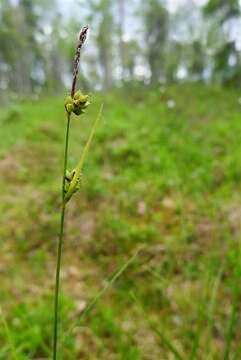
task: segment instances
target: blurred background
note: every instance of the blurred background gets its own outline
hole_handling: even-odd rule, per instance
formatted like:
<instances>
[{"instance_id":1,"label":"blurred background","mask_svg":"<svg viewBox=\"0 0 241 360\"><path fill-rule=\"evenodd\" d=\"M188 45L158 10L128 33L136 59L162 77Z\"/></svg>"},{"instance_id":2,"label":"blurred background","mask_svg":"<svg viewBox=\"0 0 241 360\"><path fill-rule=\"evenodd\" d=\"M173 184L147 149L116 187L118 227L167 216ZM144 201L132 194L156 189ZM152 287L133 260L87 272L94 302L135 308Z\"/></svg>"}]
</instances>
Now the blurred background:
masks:
<instances>
[{"instance_id":1,"label":"blurred background","mask_svg":"<svg viewBox=\"0 0 241 360\"><path fill-rule=\"evenodd\" d=\"M241 359L240 325L241 235L241 164L240 160L241 106L241 3L237 0L73 0L0 0L0 187L0 284L0 359L51 359L54 281L61 200L61 180L65 126L64 100L71 88L73 57L80 28L88 23L90 29L86 44L82 50L78 86L85 92L91 94L92 104L84 116L73 118L71 123L69 168L75 167L100 105L104 101L104 113L84 169L82 192L76 195L68 208L62 274L60 359L151 360L187 359L216 360Z\"/></svg>"},{"instance_id":2,"label":"blurred background","mask_svg":"<svg viewBox=\"0 0 241 360\"><path fill-rule=\"evenodd\" d=\"M59 0L52 1L8 0L1 0L1 30L0 34L1 46L0 70L1 78L0 88L2 97L7 90L22 95L47 93L60 93L64 87L69 87L71 79L72 61L75 44L74 40L82 24L90 24L90 33L88 43L88 50L83 52L81 69L83 86L90 89L108 89L131 82L148 85L158 86L162 83L173 83L183 81L199 81L211 83L238 85L240 80L240 52L241 48L240 35L240 5L238 0L223 1L219 0L214 1L197 0L193 1L177 0L169 1L151 0L144 4L137 0L132 1L124 0L83 1Z\"/></svg>"}]
</instances>

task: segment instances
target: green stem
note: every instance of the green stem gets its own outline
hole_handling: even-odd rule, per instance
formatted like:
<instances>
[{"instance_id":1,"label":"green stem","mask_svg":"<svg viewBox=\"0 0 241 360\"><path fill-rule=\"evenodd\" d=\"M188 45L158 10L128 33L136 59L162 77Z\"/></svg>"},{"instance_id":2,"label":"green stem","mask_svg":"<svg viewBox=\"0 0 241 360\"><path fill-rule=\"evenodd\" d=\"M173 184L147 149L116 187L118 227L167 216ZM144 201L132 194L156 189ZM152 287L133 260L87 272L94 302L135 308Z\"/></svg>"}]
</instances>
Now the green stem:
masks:
<instances>
[{"instance_id":1,"label":"green stem","mask_svg":"<svg viewBox=\"0 0 241 360\"><path fill-rule=\"evenodd\" d=\"M70 118L71 116L68 112L67 117L67 121L66 134L65 143L64 160L64 171L63 175L62 190L62 199L64 204L64 198L65 192L64 194L65 184L65 179L67 167L68 155L68 148L69 140L69 136Z\"/></svg>"},{"instance_id":2,"label":"green stem","mask_svg":"<svg viewBox=\"0 0 241 360\"><path fill-rule=\"evenodd\" d=\"M64 227L65 211L66 203L64 197L65 179L67 167L68 155L69 134L70 120L70 114L68 114L67 121L66 136L65 140L64 163L63 179L62 188L62 205L61 216L60 229L58 245L57 254L56 276L55 285L55 290L54 313L54 320L53 343L53 360L57 360L57 353L58 331L59 308L59 299L60 277L61 261L62 255L63 239L64 231Z\"/></svg>"}]
</instances>

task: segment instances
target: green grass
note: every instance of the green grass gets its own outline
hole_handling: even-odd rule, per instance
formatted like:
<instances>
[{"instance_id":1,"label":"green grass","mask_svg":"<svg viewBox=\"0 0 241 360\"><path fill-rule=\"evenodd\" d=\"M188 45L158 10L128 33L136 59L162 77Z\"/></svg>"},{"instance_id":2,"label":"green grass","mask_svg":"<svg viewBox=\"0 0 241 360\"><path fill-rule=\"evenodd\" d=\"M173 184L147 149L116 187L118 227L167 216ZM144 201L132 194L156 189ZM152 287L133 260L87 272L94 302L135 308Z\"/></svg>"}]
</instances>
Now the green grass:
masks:
<instances>
[{"instance_id":1,"label":"green grass","mask_svg":"<svg viewBox=\"0 0 241 360\"><path fill-rule=\"evenodd\" d=\"M60 359L68 360L79 359L161 360L177 359L224 360L241 358L240 301L241 249L240 245L241 189L241 143L239 139L241 131L239 92L191 85L178 85L159 90L137 89L118 91L97 97L87 116L73 118L71 129L70 168L75 165L102 100L105 104L103 119L98 129L85 168L82 192L75 196L67 211L67 227L64 245L62 284L61 338ZM0 359L33 359L50 357L51 349L54 274L61 196L61 181L65 116L62 98L21 101L0 113L0 130L2 135L0 147L1 194L0 257L0 300L2 312L0 331ZM141 247L140 251L118 277L114 276ZM168 99L175 99L176 107L168 110Z\"/></svg>"}]
</instances>

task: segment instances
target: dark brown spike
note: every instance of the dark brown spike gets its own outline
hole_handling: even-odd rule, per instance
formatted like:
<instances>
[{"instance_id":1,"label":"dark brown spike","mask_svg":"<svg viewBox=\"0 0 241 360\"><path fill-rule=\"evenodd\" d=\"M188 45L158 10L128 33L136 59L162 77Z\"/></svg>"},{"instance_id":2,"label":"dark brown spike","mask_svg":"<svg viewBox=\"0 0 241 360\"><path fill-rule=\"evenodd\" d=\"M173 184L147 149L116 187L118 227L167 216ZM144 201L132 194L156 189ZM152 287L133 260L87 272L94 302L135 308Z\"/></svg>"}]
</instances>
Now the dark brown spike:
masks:
<instances>
[{"instance_id":1,"label":"dark brown spike","mask_svg":"<svg viewBox=\"0 0 241 360\"><path fill-rule=\"evenodd\" d=\"M79 34L78 41L76 49L73 67L73 78L72 85L71 96L73 99L76 89L76 87L77 77L79 69L80 55L81 49L86 39L88 30L88 26L84 26L81 30Z\"/></svg>"}]
</instances>

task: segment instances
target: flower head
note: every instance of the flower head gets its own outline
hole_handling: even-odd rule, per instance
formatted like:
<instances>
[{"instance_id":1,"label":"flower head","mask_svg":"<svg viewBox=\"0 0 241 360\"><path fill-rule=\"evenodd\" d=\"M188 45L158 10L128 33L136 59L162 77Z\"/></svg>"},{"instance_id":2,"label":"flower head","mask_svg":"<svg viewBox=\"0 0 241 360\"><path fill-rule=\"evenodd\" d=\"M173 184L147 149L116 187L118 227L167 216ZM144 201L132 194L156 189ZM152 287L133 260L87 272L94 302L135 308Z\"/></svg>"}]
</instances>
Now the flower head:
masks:
<instances>
[{"instance_id":1,"label":"flower head","mask_svg":"<svg viewBox=\"0 0 241 360\"><path fill-rule=\"evenodd\" d=\"M85 113L86 108L88 107L90 103L89 98L90 98L89 95L83 95L79 89L74 95L74 97L68 96L65 101L65 108L68 114L72 113L72 112L78 116L84 113Z\"/></svg>"}]
</instances>

